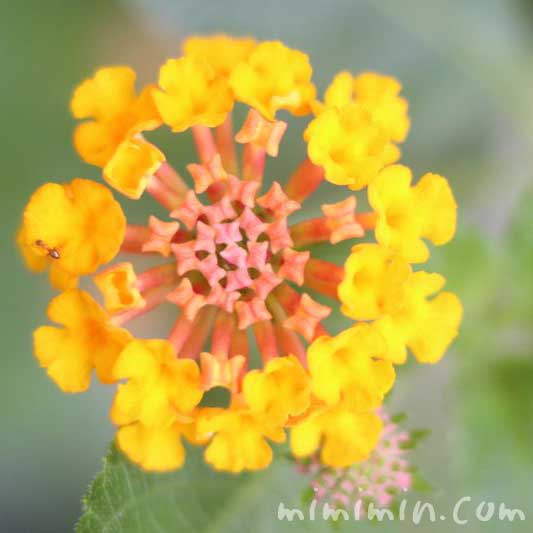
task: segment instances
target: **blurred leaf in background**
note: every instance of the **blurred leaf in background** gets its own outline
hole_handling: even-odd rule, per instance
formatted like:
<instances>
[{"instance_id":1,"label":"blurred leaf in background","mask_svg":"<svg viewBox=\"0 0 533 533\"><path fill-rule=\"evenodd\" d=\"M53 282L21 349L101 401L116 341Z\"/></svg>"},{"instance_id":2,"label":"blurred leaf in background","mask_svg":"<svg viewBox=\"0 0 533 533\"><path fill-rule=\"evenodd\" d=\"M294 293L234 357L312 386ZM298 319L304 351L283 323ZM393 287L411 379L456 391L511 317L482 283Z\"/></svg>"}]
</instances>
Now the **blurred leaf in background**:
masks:
<instances>
[{"instance_id":1,"label":"blurred leaf in background","mask_svg":"<svg viewBox=\"0 0 533 533\"><path fill-rule=\"evenodd\" d=\"M99 468L113 433L106 415L112 392L99 386L82 396L63 396L47 378L32 356L30 331L45 320L44 312L51 293L43 279L25 272L12 242L23 205L33 189L47 179L67 180L76 175L98 179L98 171L81 163L72 150L68 103L73 86L101 65L127 63L139 70L141 80L154 79L159 63L176 53L185 34L223 31L266 39L279 38L310 53L320 90L341 69L382 71L401 78L410 101L413 127L403 158L417 175L430 170L448 176L459 200L461 227L455 243L435 251L431 266L444 273L465 304L465 318L460 340L440 365L433 367L410 365L401 372L391 403L395 410L407 411L416 425L433 431L414 459L436 489L430 499L446 509L464 494L528 510L532 468L530 409L532 403L533 233L531 209L533 195L524 193L533 175L533 63L533 9L527 0L378 1L228 0L224 2L151 0L73 2L65 0L12 2L2 1L0 14L0 57L3 67L0 88L4 133L0 147L3 173L0 216L2 235L3 356L0 377L2 432L0 443L0 518L3 531L70 532L81 513L80 497ZM112 450L109 461L122 491L128 479L153 510L150 517L115 511L119 500L126 502L130 496L120 491L106 513L115 513L109 531L171 531L190 521L197 531L249 531L251 519L257 531L283 531L274 514L279 498L299 498L301 480L290 465L281 463L268 472L236 479L212 474L194 457L185 471L153 479L143 476ZM290 129L278 160L269 165L269 179L287 176L305 154L298 130ZM181 169L192 157L190 137L183 135L163 146ZM531 531L529 523L470 522L464 531ZM103 526L86 517L82 531L102 531ZM448 522L424 525L424 531L449 531ZM396 524L386 531L412 531L412 524ZM144 216L143 207L134 206L134 216ZM330 531L317 522L313 530ZM334 189L328 188L325 197L334 198ZM92 489L105 482L99 477Z\"/></svg>"}]
</instances>

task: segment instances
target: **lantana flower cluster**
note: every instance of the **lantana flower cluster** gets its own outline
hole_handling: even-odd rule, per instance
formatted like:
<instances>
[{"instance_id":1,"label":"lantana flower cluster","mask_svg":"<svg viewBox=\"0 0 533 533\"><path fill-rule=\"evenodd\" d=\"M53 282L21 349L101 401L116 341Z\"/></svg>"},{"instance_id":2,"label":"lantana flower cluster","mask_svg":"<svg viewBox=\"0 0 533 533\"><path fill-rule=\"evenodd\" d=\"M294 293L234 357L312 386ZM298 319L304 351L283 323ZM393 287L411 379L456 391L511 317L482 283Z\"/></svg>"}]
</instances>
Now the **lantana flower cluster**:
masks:
<instances>
[{"instance_id":1,"label":"lantana flower cluster","mask_svg":"<svg viewBox=\"0 0 533 533\"><path fill-rule=\"evenodd\" d=\"M295 458L317 457L325 465L341 469L367 459L378 444L384 423L377 412L395 381L395 366L405 362L409 351L422 363L437 363L456 335L463 311L456 295L443 291L444 277L417 268L429 258L428 242L440 246L454 237L457 207L446 178L429 173L414 182L410 169L397 163L409 128L408 106L397 79L370 72L337 74L320 99L312 80L312 69L308 56L281 43L219 36L190 38L184 43L182 55L161 65L157 82L136 90L136 72L125 66L103 67L76 88L71 101L72 115L80 121L74 132L74 146L83 160L102 169L102 182L79 178L66 183L46 183L35 191L24 211L18 243L28 266L35 271L48 270L52 285L61 292L50 301L47 317L56 325L43 325L34 332L35 356L60 389L71 394L88 390L93 374L104 384L118 384L110 413L122 453L146 470L165 471L181 467L185 458L184 440L204 448L205 460L216 469L234 472L263 469L273 460L272 443L283 443L290 435L290 448ZM308 156L289 177L262 184L266 161L283 151L282 139L288 126L280 114L311 117L303 134ZM163 126L177 133L192 132L199 160L186 165L188 178L180 176L161 149L148 139L152 131ZM135 339L129 327L163 303L176 319L166 338ZM325 180L348 192L344 201L322 205L319 216L289 220ZM148 194L168 210L163 219L151 215L144 225L129 223L114 194L136 202ZM313 255L317 242L334 246L348 239L355 243L343 266ZM346 330L329 331L323 320L338 309L354 322ZM206 407L205 394L216 387L229 390L228 406ZM246 120L233 130L232 111L236 104L247 107ZM358 212L354 191L366 190L371 211ZM161 258L158 265L140 272L135 256ZM78 288L79 279L90 277L101 296Z\"/></svg>"}]
</instances>

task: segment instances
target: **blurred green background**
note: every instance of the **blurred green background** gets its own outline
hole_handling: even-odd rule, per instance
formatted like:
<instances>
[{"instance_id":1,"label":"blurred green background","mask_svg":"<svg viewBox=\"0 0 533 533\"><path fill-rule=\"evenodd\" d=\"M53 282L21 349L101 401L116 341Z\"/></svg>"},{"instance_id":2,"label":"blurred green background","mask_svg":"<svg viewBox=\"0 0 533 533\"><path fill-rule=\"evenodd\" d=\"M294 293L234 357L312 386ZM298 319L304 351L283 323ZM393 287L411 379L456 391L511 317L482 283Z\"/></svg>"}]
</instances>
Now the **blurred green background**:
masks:
<instances>
[{"instance_id":1,"label":"blurred green background","mask_svg":"<svg viewBox=\"0 0 533 533\"><path fill-rule=\"evenodd\" d=\"M470 522L463 531L531 531L533 460L533 217L530 207L533 203L533 4L525 0L384 0L368 1L346 0L226 0L222 2L153 0L121 1L30 0L0 3L0 101L3 132L0 143L1 161L2 332L3 352L0 369L0 530L8 532L70 532L81 512L80 498L99 469L113 433L106 414L112 392L95 385L87 395L63 396L47 378L32 356L31 331L45 320L44 311L51 295L44 278L26 273L12 243L23 206L33 189L48 179L65 181L75 176L98 178L97 169L84 165L73 152L68 104L73 86L101 65L127 63L138 70L142 81L155 78L159 63L177 53L181 38L192 33L225 32L281 40L310 54L320 90L340 69L373 69L400 77L411 105L412 132L404 148L404 160L418 175L429 170L449 177L460 204L460 229L455 243L434 252L430 267L442 272L466 305L461 337L442 363L435 367L409 366L402 370L391 400L392 410L407 410L412 426L429 428L433 433L413 457L435 489L425 497L447 511L461 496L470 495L475 505L484 499L524 510L529 519L524 523ZM286 176L304 154L298 134L292 131L268 177ZM254 528L258 531L292 531L301 526L276 523L277 502L265 500L261 511L255 503ZM190 141L185 134L175 144L170 158L182 166L193 157ZM212 531L249 531L248 510L244 499L239 524L212 527ZM457 526L442 522L422 525L424 531L446 531ZM277 483L289 494L294 475L278 476ZM412 524L382 525L388 531L412 531ZM327 526L315 524L316 530L329 531ZM299 499L295 482L294 503Z\"/></svg>"}]
</instances>

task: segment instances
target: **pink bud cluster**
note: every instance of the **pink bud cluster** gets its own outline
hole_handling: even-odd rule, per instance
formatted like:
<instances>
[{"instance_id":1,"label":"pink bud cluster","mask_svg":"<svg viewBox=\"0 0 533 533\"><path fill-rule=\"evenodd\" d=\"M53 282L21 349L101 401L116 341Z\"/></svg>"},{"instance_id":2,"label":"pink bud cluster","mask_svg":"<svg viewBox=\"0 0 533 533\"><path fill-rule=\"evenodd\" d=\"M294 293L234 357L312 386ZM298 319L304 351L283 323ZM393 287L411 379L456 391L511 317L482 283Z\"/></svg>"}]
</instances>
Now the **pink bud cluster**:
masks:
<instances>
[{"instance_id":1,"label":"pink bud cluster","mask_svg":"<svg viewBox=\"0 0 533 533\"><path fill-rule=\"evenodd\" d=\"M413 481L410 465L406 458L407 451L401 446L410 439L409 431L402 431L386 414L380 413L385 425L378 445L367 460L343 469L325 468L316 457L308 464L298 466L299 470L306 474L313 474L311 485L314 499L320 502L328 503L332 508L352 509L357 502L361 501L361 512L365 512L370 501L378 508L390 508L399 494L406 492L411 488Z\"/></svg>"}]
</instances>

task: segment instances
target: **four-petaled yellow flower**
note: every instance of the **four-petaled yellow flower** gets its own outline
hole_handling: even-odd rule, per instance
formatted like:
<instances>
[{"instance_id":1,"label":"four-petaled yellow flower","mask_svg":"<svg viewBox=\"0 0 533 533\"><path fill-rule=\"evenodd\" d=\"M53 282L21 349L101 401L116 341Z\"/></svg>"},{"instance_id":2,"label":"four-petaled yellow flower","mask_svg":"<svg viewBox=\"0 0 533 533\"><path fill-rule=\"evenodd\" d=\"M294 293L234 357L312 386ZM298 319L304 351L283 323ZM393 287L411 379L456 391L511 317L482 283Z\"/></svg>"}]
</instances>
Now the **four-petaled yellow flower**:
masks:
<instances>
[{"instance_id":1,"label":"four-petaled yellow flower","mask_svg":"<svg viewBox=\"0 0 533 533\"><path fill-rule=\"evenodd\" d=\"M355 76L345 71L336 75L324 95L324 104L318 104L318 111L324 107L336 107L340 108L352 102L358 103L368 110L374 120L384 131L388 138L395 142L403 142L408 134L410 123L408 115L408 103L406 99L400 96L401 84L393 77L380 75L372 72L365 72Z\"/></svg>"},{"instance_id":2,"label":"four-petaled yellow flower","mask_svg":"<svg viewBox=\"0 0 533 533\"><path fill-rule=\"evenodd\" d=\"M182 442L182 436L194 444L199 444L196 438L196 426L193 419L180 422L175 422L169 425L159 426L146 426L139 422L134 423L120 427L117 432L117 443L121 450L135 463L146 470L164 472L177 469L183 465L185 458L185 449Z\"/></svg>"},{"instance_id":3,"label":"four-petaled yellow flower","mask_svg":"<svg viewBox=\"0 0 533 533\"><path fill-rule=\"evenodd\" d=\"M128 67L104 67L75 90L70 107L75 117L85 121L75 129L74 143L83 160L101 167L106 183L134 201L147 192L167 210L161 219L151 215L146 224L128 223L108 187L81 178L64 185L47 183L35 192L26 207L17 240L28 267L36 271L50 267L51 282L63 292L51 301L47 315L61 327L43 326L34 331L35 355L55 383L65 392L82 392L89 387L93 369L102 383L119 383L109 416L117 427L117 446L132 461L146 470L167 471L181 467L186 457L183 439L204 449L204 460L218 470L237 472L266 468L274 458L273 444L283 443L290 431L290 447L295 458L315 456L326 466L342 468L367 459L381 437L381 405L395 382L394 364L404 363L408 348L420 362L437 362L457 333L463 308L455 294L442 291L443 276L413 269L412 263L425 261L430 253L423 238L438 246L453 238L456 221L456 203L445 178L429 173L413 186L408 168L390 165L401 157L397 144L405 139L409 128L408 107L396 79L368 72L355 77L345 71L334 78L321 103L317 97L308 56L283 44L220 36L190 38L183 44L184 55L169 60L160 68L158 82L135 92L135 73ZM275 119L281 109L298 116L316 113L304 132L308 155L283 187L276 181L261 190L267 157L276 157L288 123ZM169 164L164 153L144 138L143 133L164 125L179 133L191 129L200 161L185 166L192 178L192 188ZM353 195L322 207L319 215L293 224L289 219L325 180L355 190L367 187L372 212L356 213L358 201ZM136 340L128 330L131 321L166 303L175 314L174 325L161 339ZM357 239L374 230L377 242L354 245L344 267L313 256L311 245ZM330 331L324 320L338 309L355 322L342 331ZM86 292L73 288L87 274L103 297L103 308ZM251 108L239 131L234 134L231 112L236 101ZM227 405L210 406L211 390L225 388L229 396ZM115 257L121 252L131 254L127 260ZM258 358L252 356L251 343L257 347ZM138 263L152 266L139 272ZM151 260L134 261L147 254Z\"/></svg>"},{"instance_id":4,"label":"four-petaled yellow flower","mask_svg":"<svg viewBox=\"0 0 533 533\"><path fill-rule=\"evenodd\" d=\"M310 400L310 380L308 374L297 359L292 356L275 358L267 363L263 371L255 370L249 372L243 382L243 393L252 411L263 413L274 420L279 420L283 426L289 416L297 416L301 414L308 408Z\"/></svg>"},{"instance_id":5,"label":"four-petaled yellow flower","mask_svg":"<svg viewBox=\"0 0 533 533\"><path fill-rule=\"evenodd\" d=\"M412 269L407 261L387 248L378 244L370 243L363 243L353 247L352 252L346 261L344 267L344 278L338 287L338 294L342 304L342 310L345 315L356 320L372 320L395 311L401 304L405 291L405 283L412 273Z\"/></svg>"},{"instance_id":6,"label":"four-petaled yellow flower","mask_svg":"<svg viewBox=\"0 0 533 533\"><path fill-rule=\"evenodd\" d=\"M166 340L137 340L129 343L120 355L114 366L113 373L116 380L128 380L123 384L119 385L111 411L111 419L118 425L123 425L138 421L147 426L165 426L173 422L179 413L189 414L203 397L200 388L200 373L197 363L190 359L176 360L172 345Z\"/></svg>"},{"instance_id":7,"label":"four-petaled yellow flower","mask_svg":"<svg viewBox=\"0 0 533 533\"><path fill-rule=\"evenodd\" d=\"M163 154L153 145L142 138L142 132L155 129L162 123L152 98L153 85L146 86L138 96L135 92L135 84L136 74L130 67L123 66L100 68L93 78L87 79L76 88L71 101L71 112L76 119L92 119L79 124L74 133L74 145L79 154L86 162L103 168L103 176L110 185L129 197L135 199L140 197L146 185L147 177L154 172L164 159Z\"/></svg>"},{"instance_id":8,"label":"four-petaled yellow flower","mask_svg":"<svg viewBox=\"0 0 533 533\"><path fill-rule=\"evenodd\" d=\"M451 343L457 335L463 312L462 306L457 296L450 292L439 292L445 284L445 278L438 274L420 271L413 273L406 285L406 295L402 306L397 312L382 317L376 321L376 326L388 342L388 356L395 364L401 364L406 361L408 347L420 363L438 363Z\"/></svg>"},{"instance_id":9,"label":"four-petaled yellow flower","mask_svg":"<svg viewBox=\"0 0 533 533\"><path fill-rule=\"evenodd\" d=\"M192 442L196 441L195 421L192 412L203 396L200 387L200 372L196 362L190 359L176 360L172 345L167 340L136 340L129 343L119 356L113 368L114 379L127 381L119 385L110 413L112 421L119 426L117 441L119 445L130 457L133 461L147 469L163 471L176 468L183 464L185 453L181 440L182 435Z\"/></svg>"},{"instance_id":10,"label":"four-petaled yellow flower","mask_svg":"<svg viewBox=\"0 0 533 533\"><path fill-rule=\"evenodd\" d=\"M112 368L120 353L132 338L129 332L112 324L107 314L89 294L77 289L71 289L54 298L48 308L48 318L64 327L60 328L51 326L41 326L34 333L34 346L36 357L49 375L64 392L83 392L89 388L92 371L95 370L98 377L103 383L114 383L116 379Z\"/></svg>"},{"instance_id":11,"label":"four-petaled yellow flower","mask_svg":"<svg viewBox=\"0 0 533 533\"><path fill-rule=\"evenodd\" d=\"M263 414L253 412L246 406L239 406L242 400L237 399L229 409L215 408L205 408L200 412L198 420L198 434L207 438L214 434L205 450L205 460L216 469L237 473L246 470L258 470L266 468L272 461L273 453L267 439L277 443L285 442L286 436L282 427Z\"/></svg>"},{"instance_id":12,"label":"four-petaled yellow flower","mask_svg":"<svg viewBox=\"0 0 533 533\"><path fill-rule=\"evenodd\" d=\"M115 201L111 192L104 186L89 180L78 178L67 184L48 183L40 187L32 196L23 214L23 224L19 234L18 242L30 268L39 271L51 265L51 280L56 287L62 289L73 288L80 276L92 273L102 265L112 260L118 253L124 238L126 227L126 220L120 205Z\"/></svg>"},{"instance_id":13,"label":"four-petaled yellow flower","mask_svg":"<svg viewBox=\"0 0 533 533\"><path fill-rule=\"evenodd\" d=\"M397 364L405 363L409 347L416 358L422 363L436 363L441 359L449 345L457 335L462 315L462 306L456 295L449 292L441 292L431 300L427 299L441 290L445 283L445 279L441 275L422 271L413 272L411 265L401 256L382 245L366 243L354 247L345 265L345 276L338 288L339 297L342 303L342 310L345 315L356 320L375 320L373 325L382 335L387 343L386 358Z\"/></svg>"},{"instance_id":14,"label":"four-petaled yellow flower","mask_svg":"<svg viewBox=\"0 0 533 533\"><path fill-rule=\"evenodd\" d=\"M249 37L233 38L223 34L209 36L194 36L186 39L183 45L183 51L186 56L196 57L204 59L215 71L217 75L223 76L229 78L236 66L247 60L257 45L256 40Z\"/></svg>"},{"instance_id":15,"label":"four-petaled yellow flower","mask_svg":"<svg viewBox=\"0 0 533 533\"><path fill-rule=\"evenodd\" d=\"M400 156L400 152L374 120L368 110L360 104L350 103L340 108L332 107L327 109L316 117L305 130L304 137L308 144L308 156L315 165L323 166L326 179L335 185L346 185L353 190L358 190L367 186L385 166L397 161Z\"/></svg>"},{"instance_id":16,"label":"four-petaled yellow flower","mask_svg":"<svg viewBox=\"0 0 533 533\"><path fill-rule=\"evenodd\" d=\"M153 95L155 102L164 122L171 127L174 132L181 132L195 125L214 127L221 124L233 107L233 97L227 79L221 75L202 57L186 56L178 59L170 59L161 67L159 77L159 85L162 89L155 89Z\"/></svg>"},{"instance_id":17,"label":"four-petaled yellow flower","mask_svg":"<svg viewBox=\"0 0 533 533\"><path fill-rule=\"evenodd\" d=\"M278 41L260 43L254 50L246 62L242 62L236 66L231 76L230 81L237 100L245 103L258 110L269 120L274 120L277 110L285 109L296 115L304 115L310 112L310 106L316 95L316 89L311 80L312 74L312 68L307 55L298 50L291 49Z\"/></svg>"},{"instance_id":18,"label":"four-petaled yellow flower","mask_svg":"<svg viewBox=\"0 0 533 533\"><path fill-rule=\"evenodd\" d=\"M377 241L397 252L413 263L425 262L429 257L429 250L423 239L424 237L436 245L444 245L452 239L456 229L457 207L453 194L447 181L444 177L434 174L425 174L415 185L411 187L412 175L410 169L402 165L393 165L383 170L369 186L368 191L369 201L377 216L375 232Z\"/></svg>"},{"instance_id":19,"label":"four-petaled yellow flower","mask_svg":"<svg viewBox=\"0 0 533 533\"><path fill-rule=\"evenodd\" d=\"M391 388L394 382L395 374L392 364L386 360L387 344L376 328L366 324L358 324L333 337L321 337L315 340L308 349L309 370L312 378L312 390L314 395L328 405L334 405L341 402L361 411L380 406L385 395Z\"/></svg>"},{"instance_id":20,"label":"four-petaled yellow flower","mask_svg":"<svg viewBox=\"0 0 533 533\"><path fill-rule=\"evenodd\" d=\"M320 459L322 463L334 467L341 468L366 459L377 444L382 430L382 423L378 415L373 412L351 410L341 403L332 407L316 407L305 419L294 426L291 431L291 450L296 457L302 458L311 456L321 447Z\"/></svg>"}]
</instances>

